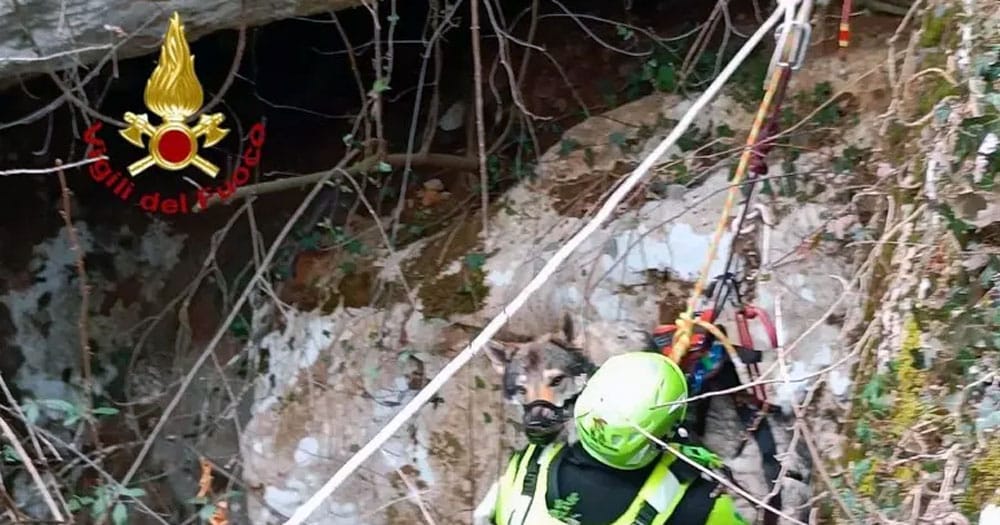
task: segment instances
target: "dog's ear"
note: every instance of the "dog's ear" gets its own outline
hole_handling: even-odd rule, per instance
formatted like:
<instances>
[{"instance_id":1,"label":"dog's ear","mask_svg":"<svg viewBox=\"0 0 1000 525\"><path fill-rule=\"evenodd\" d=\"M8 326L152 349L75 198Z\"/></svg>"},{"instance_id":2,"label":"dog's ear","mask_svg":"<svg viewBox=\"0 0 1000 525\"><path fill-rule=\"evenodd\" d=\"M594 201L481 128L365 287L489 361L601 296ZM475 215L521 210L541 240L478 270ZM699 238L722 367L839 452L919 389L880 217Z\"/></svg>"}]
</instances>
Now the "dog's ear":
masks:
<instances>
[{"instance_id":1,"label":"dog's ear","mask_svg":"<svg viewBox=\"0 0 1000 525\"><path fill-rule=\"evenodd\" d=\"M597 366L583 348L572 346L566 346L562 348L571 356L571 361L569 369L573 375L581 375L588 378L596 372Z\"/></svg>"},{"instance_id":2,"label":"dog's ear","mask_svg":"<svg viewBox=\"0 0 1000 525\"><path fill-rule=\"evenodd\" d=\"M563 317L562 330L565 341L571 345L575 343L574 337L575 335L575 327L572 318L568 312L566 312Z\"/></svg>"},{"instance_id":3,"label":"dog's ear","mask_svg":"<svg viewBox=\"0 0 1000 525\"><path fill-rule=\"evenodd\" d=\"M561 329L561 334L560 338L569 346L576 348L582 348L584 344L585 336L583 332L579 328L579 318L575 319L570 313L566 312L563 317Z\"/></svg>"},{"instance_id":4,"label":"dog's ear","mask_svg":"<svg viewBox=\"0 0 1000 525\"><path fill-rule=\"evenodd\" d=\"M503 376L507 365L510 361L511 357L516 350L515 344L501 342L494 340L489 340L485 346L485 352L491 363L495 371Z\"/></svg>"}]
</instances>

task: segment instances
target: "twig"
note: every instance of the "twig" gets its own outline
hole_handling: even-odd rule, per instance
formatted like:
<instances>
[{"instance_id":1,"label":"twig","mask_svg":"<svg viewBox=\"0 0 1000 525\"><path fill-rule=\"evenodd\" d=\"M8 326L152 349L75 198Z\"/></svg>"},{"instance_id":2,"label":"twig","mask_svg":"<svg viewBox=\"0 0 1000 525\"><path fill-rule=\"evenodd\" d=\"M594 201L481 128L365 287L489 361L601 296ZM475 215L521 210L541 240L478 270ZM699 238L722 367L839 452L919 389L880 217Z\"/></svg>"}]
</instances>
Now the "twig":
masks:
<instances>
[{"instance_id":1,"label":"twig","mask_svg":"<svg viewBox=\"0 0 1000 525\"><path fill-rule=\"evenodd\" d=\"M595 17L587 17L584 15L578 15L567 8L564 4L557 0L552 0L554 4L564 11L593 41L606 48L627 56L642 58L652 55L652 50L644 52L633 52L619 48L608 43L603 40L578 19L583 18L597 18ZM616 26L618 22L614 22Z\"/></svg>"},{"instance_id":2,"label":"twig","mask_svg":"<svg viewBox=\"0 0 1000 525\"><path fill-rule=\"evenodd\" d=\"M400 225L402 214L405 208L406 199L409 180L412 170L412 162L417 130L422 104L426 72L430 57L430 43L425 47L422 57L421 66L418 78L416 95L414 101L406 148L406 160L404 164L402 180L400 184L399 195L393 212L390 238L391 244L395 243ZM437 42L442 35L441 25L434 32L431 42ZM429 124L436 121L436 109L432 108L427 120ZM443 24L447 23L455 10L451 10ZM437 93L438 87L435 83L434 93Z\"/></svg>"},{"instance_id":3,"label":"twig","mask_svg":"<svg viewBox=\"0 0 1000 525\"><path fill-rule=\"evenodd\" d=\"M833 483L832 479L823 462L823 456L817 451L813 437L811 432L798 405L793 405L793 409L796 413L796 416L799 420L796 424L802 434L803 440L806 444L811 454L812 460L829 491L832 495L843 513L845 518L849 519L852 523L857 523L857 519L854 515Z\"/></svg>"},{"instance_id":4,"label":"twig","mask_svg":"<svg viewBox=\"0 0 1000 525\"><path fill-rule=\"evenodd\" d=\"M244 16L245 4L241 2L241 8L238 16L241 22L238 32L236 48L234 52L234 57L229 71L224 81L212 99L193 115L189 119L194 119L212 110L215 106L221 102L223 98L230 88L241 65L246 43L246 24Z\"/></svg>"},{"instance_id":5,"label":"twig","mask_svg":"<svg viewBox=\"0 0 1000 525\"><path fill-rule=\"evenodd\" d=\"M235 202L244 197L261 195L293 189L312 184L324 179L329 172L317 172L310 174L302 175L240 187L224 201L215 194L206 200L206 206L201 208L200 203L194 206L194 211L200 211L224 202L229 203ZM476 159L445 154L436 154L432 153L425 155L413 155L411 159L411 165L418 167L440 167L461 170L468 170L475 169ZM358 162L346 170L355 175L363 173L371 169L379 159L374 155ZM405 165L407 154L389 154L384 157L383 161L394 167L399 167Z\"/></svg>"},{"instance_id":6,"label":"twig","mask_svg":"<svg viewBox=\"0 0 1000 525\"><path fill-rule=\"evenodd\" d=\"M680 69L678 77L681 84L686 83L687 79L708 43L708 37L715 32L718 22L723 0L717 0L717 1L708 19L689 49Z\"/></svg>"},{"instance_id":7,"label":"twig","mask_svg":"<svg viewBox=\"0 0 1000 525\"><path fill-rule=\"evenodd\" d=\"M376 211L362 191L360 186L351 174L347 170L340 168L335 168L335 170L345 177L357 193L359 199L370 213L387 249L391 259L395 260L393 244L381 223ZM415 310L418 306L415 304L413 292L401 270L399 273L401 283L407 295L407 299Z\"/></svg>"},{"instance_id":8,"label":"twig","mask_svg":"<svg viewBox=\"0 0 1000 525\"><path fill-rule=\"evenodd\" d=\"M25 174L31 175L40 174L45 174L58 172L64 169L78 167L90 164L102 160L109 159L105 156L99 156L78 161L68 164L61 164L48 168L20 168L0 171L0 176L5 176Z\"/></svg>"},{"instance_id":9,"label":"twig","mask_svg":"<svg viewBox=\"0 0 1000 525\"><path fill-rule=\"evenodd\" d=\"M376 147L375 151L377 155L382 155L386 146L384 138L383 110L384 106L381 91L383 81L385 90L389 88L388 81L384 76L383 65L383 53L381 39L381 26L378 8L380 2L372 2L371 6L364 4L372 16L374 40L374 55L373 64L375 72L375 84L368 94L372 101L373 112L376 128ZM369 153L366 144L366 154Z\"/></svg>"},{"instance_id":10,"label":"twig","mask_svg":"<svg viewBox=\"0 0 1000 525\"><path fill-rule=\"evenodd\" d=\"M483 111L482 72L479 8L479 0L471 0L471 31L474 71L475 118L477 138L478 164L480 179L482 230L481 234L484 240L488 237L489 201L489 184L486 163L484 120ZM516 81L511 83L512 89L516 89ZM502 48L503 45L501 41L498 45ZM515 101L518 96L514 94Z\"/></svg>"},{"instance_id":11,"label":"twig","mask_svg":"<svg viewBox=\"0 0 1000 525\"><path fill-rule=\"evenodd\" d=\"M507 75L513 102L521 111L525 115L537 120L551 120L552 117L548 117L537 115L530 111L522 99L518 90L514 88L518 83L509 59L506 38L498 38L498 52L503 68ZM495 16L489 0L483 2L493 28L498 34L502 33L502 29ZM474 35L478 35L479 26L478 13L477 9L473 7L473 19L472 26L474 31ZM476 59L478 45L474 38L473 45L474 59ZM481 71L477 77L481 83ZM477 88L481 94L481 85ZM481 69L481 63L478 69L477 70Z\"/></svg>"},{"instance_id":12,"label":"twig","mask_svg":"<svg viewBox=\"0 0 1000 525\"><path fill-rule=\"evenodd\" d=\"M12 63L20 63L43 62L62 57L86 52L103 50L111 48L112 44L103 44L72 49L42 56L26 57L0 57L0 64L11 62Z\"/></svg>"},{"instance_id":13,"label":"twig","mask_svg":"<svg viewBox=\"0 0 1000 525\"><path fill-rule=\"evenodd\" d=\"M331 11L329 14L346 47L346 52L356 85L359 91L359 96L362 107L361 112L363 113L367 107L368 102L365 88L360 73L355 56L355 50L335 11ZM371 139L371 122L369 118L360 119L365 127L365 142Z\"/></svg>"},{"instance_id":14,"label":"twig","mask_svg":"<svg viewBox=\"0 0 1000 525\"><path fill-rule=\"evenodd\" d=\"M51 494L49 492L31 459L14 433L1 415L0 418L0 429L11 443L29 474L33 480L56 522L64 522L64 518Z\"/></svg>"},{"instance_id":15,"label":"twig","mask_svg":"<svg viewBox=\"0 0 1000 525\"><path fill-rule=\"evenodd\" d=\"M98 76L107 62L115 57L118 48L128 42L138 34L145 30L152 22L156 21L158 17L158 13L151 16L132 32L127 36L114 44L106 55L92 67L90 72L80 83L81 88ZM0 131L13 127L32 123L49 114L63 105L67 100L66 95L62 95L43 107L25 116L9 122L0 123ZM36 47L36 53L41 54L40 49Z\"/></svg>"},{"instance_id":16,"label":"twig","mask_svg":"<svg viewBox=\"0 0 1000 525\"><path fill-rule=\"evenodd\" d=\"M679 459L703 473L736 494L737 494L758 506L798 525L806 525L805 523L788 515L759 499L717 473L690 459L675 448L662 440L654 436L637 424L633 423L632 427L648 439L672 454Z\"/></svg>"},{"instance_id":17,"label":"twig","mask_svg":"<svg viewBox=\"0 0 1000 525\"><path fill-rule=\"evenodd\" d=\"M21 512L17 510L17 505L5 488L2 473L0 473L0 500L2 500L7 509L6 513L15 525L21 525L23 524Z\"/></svg>"},{"instance_id":18,"label":"twig","mask_svg":"<svg viewBox=\"0 0 1000 525\"><path fill-rule=\"evenodd\" d=\"M89 342L88 328L89 290L85 265L85 255L75 228L72 223L71 208L71 192L68 187L62 167L62 159L55 159L61 191L62 208L60 212L67 229L67 234L71 249L76 255L76 265L81 297L80 310L78 321L78 336L80 341L83 383L84 390L83 395L86 414L84 418L91 432L91 439L94 446L101 448L96 423L93 418L92 408L93 379L91 365L91 352Z\"/></svg>"},{"instance_id":19,"label":"twig","mask_svg":"<svg viewBox=\"0 0 1000 525\"><path fill-rule=\"evenodd\" d=\"M392 465L406 486L409 492L409 498L414 501L419 508L424 519L428 525L436 525L436 523L425 504L419 493L417 488L405 473L398 466ZM383 456L392 463L394 463L387 452L383 449L382 452Z\"/></svg>"},{"instance_id":20,"label":"twig","mask_svg":"<svg viewBox=\"0 0 1000 525\"><path fill-rule=\"evenodd\" d=\"M440 39L433 39L434 61L434 78L432 83L434 87L428 109L428 118L425 124L425 128L419 153L425 154L430 152L436 133L440 109L440 89L441 75L443 68L443 52ZM429 22L432 26L440 28L449 22L449 19L441 20L440 5L440 0L428 0L431 12Z\"/></svg>"},{"instance_id":21,"label":"twig","mask_svg":"<svg viewBox=\"0 0 1000 525\"><path fill-rule=\"evenodd\" d=\"M113 487L119 492L123 491L125 487L117 483L113 476L93 460L89 457L81 452L73 445L64 441L52 433L27 421L20 413L6 407L0 406L3 411L15 414L21 418L29 432L41 434L43 438L54 441L59 446L65 449L72 455L77 457L79 461L85 464L99 474ZM152 516L159 522L165 525L171 525L164 520L144 503L139 498L134 501L138 507Z\"/></svg>"},{"instance_id":22,"label":"twig","mask_svg":"<svg viewBox=\"0 0 1000 525\"><path fill-rule=\"evenodd\" d=\"M2 374L0 374L0 389L3 393L11 408L10 411L17 415L20 420L27 421L26 416L14 397L7 384ZM39 458L44 458L45 454L42 449L41 444L42 440L38 438L31 425L26 425L27 432L33 447ZM49 442L45 442L53 456L58 461L62 463L63 459Z\"/></svg>"}]
</instances>

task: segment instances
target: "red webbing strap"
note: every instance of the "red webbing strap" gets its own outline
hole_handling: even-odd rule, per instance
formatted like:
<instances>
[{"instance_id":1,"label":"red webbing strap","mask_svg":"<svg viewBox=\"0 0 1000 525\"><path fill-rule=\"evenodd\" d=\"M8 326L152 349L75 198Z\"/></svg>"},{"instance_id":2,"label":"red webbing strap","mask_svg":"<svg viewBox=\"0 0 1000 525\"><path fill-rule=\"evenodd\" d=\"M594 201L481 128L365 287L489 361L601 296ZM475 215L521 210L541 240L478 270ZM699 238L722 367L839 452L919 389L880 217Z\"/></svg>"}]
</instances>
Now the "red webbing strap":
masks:
<instances>
[{"instance_id":1,"label":"red webbing strap","mask_svg":"<svg viewBox=\"0 0 1000 525\"><path fill-rule=\"evenodd\" d=\"M840 48L845 48L849 46L850 26L850 15L852 3L852 0L842 0L842 11L838 34L838 43Z\"/></svg>"}]
</instances>

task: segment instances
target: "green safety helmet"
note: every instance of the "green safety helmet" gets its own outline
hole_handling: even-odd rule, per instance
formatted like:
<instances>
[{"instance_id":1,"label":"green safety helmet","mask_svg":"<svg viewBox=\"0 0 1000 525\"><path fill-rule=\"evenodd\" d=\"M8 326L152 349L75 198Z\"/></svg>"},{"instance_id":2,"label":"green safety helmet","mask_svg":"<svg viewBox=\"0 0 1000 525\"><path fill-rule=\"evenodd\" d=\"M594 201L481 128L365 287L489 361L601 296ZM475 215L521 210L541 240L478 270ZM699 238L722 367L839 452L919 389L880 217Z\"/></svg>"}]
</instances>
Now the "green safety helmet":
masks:
<instances>
[{"instance_id":1,"label":"green safety helmet","mask_svg":"<svg viewBox=\"0 0 1000 525\"><path fill-rule=\"evenodd\" d=\"M633 424L656 438L662 438L672 434L676 426L684 420L686 412L687 382L681 369L669 358L659 353L645 352L631 352L609 358L589 380L576 401L574 409L575 426L582 446L594 458L611 467L624 470L640 469L656 459L660 453L659 447L635 428Z\"/></svg>"}]
</instances>

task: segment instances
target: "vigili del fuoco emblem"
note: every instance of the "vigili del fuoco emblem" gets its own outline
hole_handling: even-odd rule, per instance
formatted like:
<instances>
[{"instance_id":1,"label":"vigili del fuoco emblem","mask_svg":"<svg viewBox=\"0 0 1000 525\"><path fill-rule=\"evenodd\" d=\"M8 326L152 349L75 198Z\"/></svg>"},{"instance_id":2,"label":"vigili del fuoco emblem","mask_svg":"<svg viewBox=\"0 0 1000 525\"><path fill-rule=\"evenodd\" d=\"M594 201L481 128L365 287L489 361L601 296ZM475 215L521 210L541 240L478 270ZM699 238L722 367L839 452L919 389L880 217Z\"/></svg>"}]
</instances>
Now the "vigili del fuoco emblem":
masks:
<instances>
[{"instance_id":1,"label":"vigili del fuoco emblem","mask_svg":"<svg viewBox=\"0 0 1000 525\"><path fill-rule=\"evenodd\" d=\"M159 61L147 82L144 94L144 101L147 108L163 120L157 127L151 124L147 115L125 112L124 119L130 126L118 132L129 142L148 151L148 155L128 166L128 173L134 177L155 164L163 169L177 171L193 165L209 176L215 178L220 168L198 155L198 137L204 137L204 147L210 147L221 141L230 131L219 127L225 117L220 113L200 116L198 123L191 128L186 124L187 120L201 109L203 102L203 91L194 69L194 57L190 52L179 16L176 12L172 16L161 49ZM143 136L149 136L148 146L143 143Z\"/></svg>"}]
</instances>

